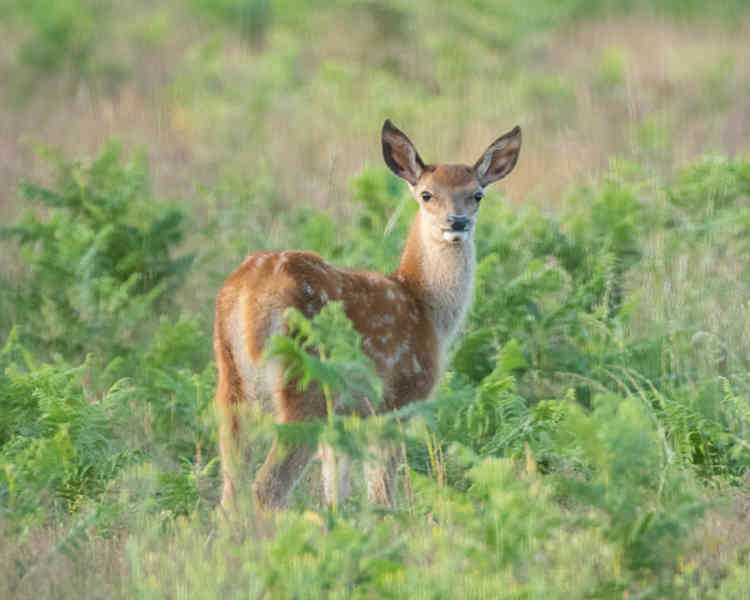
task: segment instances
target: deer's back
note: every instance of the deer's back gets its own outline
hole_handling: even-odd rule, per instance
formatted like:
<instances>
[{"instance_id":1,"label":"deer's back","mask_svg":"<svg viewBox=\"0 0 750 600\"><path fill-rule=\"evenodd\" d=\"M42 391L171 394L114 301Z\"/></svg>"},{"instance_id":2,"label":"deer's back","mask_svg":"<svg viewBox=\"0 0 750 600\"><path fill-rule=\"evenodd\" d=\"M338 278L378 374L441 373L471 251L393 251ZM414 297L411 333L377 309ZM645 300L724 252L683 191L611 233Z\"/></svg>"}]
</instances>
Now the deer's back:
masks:
<instances>
[{"instance_id":1,"label":"deer's back","mask_svg":"<svg viewBox=\"0 0 750 600\"><path fill-rule=\"evenodd\" d=\"M439 375L439 352L436 333L421 298L396 277L370 272L342 269L332 266L315 253L302 251L255 252L228 278L217 297L215 335L218 356L220 347L228 348L242 375L260 367L266 342L272 333L285 332L282 314L287 307L295 307L309 318L317 314L328 301L342 301L346 313L361 336L363 349L373 360L384 385L386 406L396 408L428 396Z\"/></svg>"}]
</instances>

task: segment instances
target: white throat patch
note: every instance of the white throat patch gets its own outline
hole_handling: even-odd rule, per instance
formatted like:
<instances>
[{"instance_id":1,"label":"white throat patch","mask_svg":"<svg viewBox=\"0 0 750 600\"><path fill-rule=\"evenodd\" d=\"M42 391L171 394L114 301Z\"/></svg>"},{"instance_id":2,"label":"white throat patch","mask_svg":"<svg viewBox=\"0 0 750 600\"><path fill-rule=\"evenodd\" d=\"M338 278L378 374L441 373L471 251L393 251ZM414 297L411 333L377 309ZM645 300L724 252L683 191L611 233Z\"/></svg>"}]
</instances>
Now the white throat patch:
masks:
<instances>
[{"instance_id":1,"label":"white throat patch","mask_svg":"<svg viewBox=\"0 0 750 600\"><path fill-rule=\"evenodd\" d=\"M443 231L443 240L451 242L466 241L469 236L469 231Z\"/></svg>"},{"instance_id":2,"label":"white throat patch","mask_svg":"<svg viewBox=\"0 0 750 600\"><path fill-rule=\"evenodd\" d=\"M464 319L472 300L474 283L475 250L470 231L442 231L442 242L431 236L427 230L423 229L421 235L423 247L422 263L424 292L432 312L432 319L436 329L441 353L443 358ZM443 241L454 242L449 245Z\"/></svg>"}]
</instances>

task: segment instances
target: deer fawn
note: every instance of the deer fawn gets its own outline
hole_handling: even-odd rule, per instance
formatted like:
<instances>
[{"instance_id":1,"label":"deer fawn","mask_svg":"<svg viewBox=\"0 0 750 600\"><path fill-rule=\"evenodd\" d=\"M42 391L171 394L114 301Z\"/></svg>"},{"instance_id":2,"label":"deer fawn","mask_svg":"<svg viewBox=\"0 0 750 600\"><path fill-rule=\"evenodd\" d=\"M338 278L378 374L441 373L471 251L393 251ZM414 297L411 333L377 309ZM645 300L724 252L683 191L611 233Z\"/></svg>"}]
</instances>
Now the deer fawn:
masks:
<instances>
[{"instance_id":1,"label":"deer fawn","mask_svg":"<svg viewBox=\"0 0 750 600\"><path fill-rule=\"evenodd\" d=\"M437 382L447 350L463 320L472 300L475 259L473 234L479 206L485 187L507 175L515 167L521 146L521 132L518 126L493 142L472 167L456 164L426 165L407 136L386 119L381 133L383 158L393 173L406 180L419 207L396 272L391 275L333 267L315 253L303 251L255 252L226 280L216 300L214 347L219 373L216 401L220 420L220 446L224 481L222 506L231 505L237 484L247 478L248 460L247 448L241 448L242 413L253 404L272 414L278 424L326 417L326 405L320 389L313 386L301 392L293 382L285 382L281 363L263 359L264 346L271 335L286 330L282 315L287 307L295 307L311 318L330 300L339 300L361 336L363 349L373 360L384 388L384 410L393 410L428 396ZM317 449L309 446L283 447L276 440L252 485L254 501L262 507L281 507ZM339 481L334 485L335 461L331 447L320 448L326 502L334 502L334 488L343 499L349 490L348 467L342 456L338 466ZM367 478L369 499L380 504L391 504L393 465L370 465Z\"/></svg>"}]
</instances>

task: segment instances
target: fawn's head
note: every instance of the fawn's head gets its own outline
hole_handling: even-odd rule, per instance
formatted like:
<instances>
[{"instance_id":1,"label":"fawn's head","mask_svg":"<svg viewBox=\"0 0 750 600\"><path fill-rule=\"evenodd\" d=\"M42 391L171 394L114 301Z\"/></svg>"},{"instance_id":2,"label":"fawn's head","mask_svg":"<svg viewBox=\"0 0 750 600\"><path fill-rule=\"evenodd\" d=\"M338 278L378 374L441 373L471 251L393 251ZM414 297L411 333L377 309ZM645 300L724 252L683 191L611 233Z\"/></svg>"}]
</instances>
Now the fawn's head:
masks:
<instances>
[{"instance_id":1,"label":"fawn's head","mask_svg":"<svg viewBox=\"0 0 750 600\"><path fill-rule=\"evenodd\" d=\"M454 164L425 165L415 147L406 135L392 124L390 120L385 120L382 130L382 144L384 160L394 173L408 182L413 195L419 205L428 234L433 240L451 244L460 244L472 238L477 212L486 186L506 176L515 166L521 146L521 130L518 126L493 142L473 166Z\"/></svg>"}]
</instances>

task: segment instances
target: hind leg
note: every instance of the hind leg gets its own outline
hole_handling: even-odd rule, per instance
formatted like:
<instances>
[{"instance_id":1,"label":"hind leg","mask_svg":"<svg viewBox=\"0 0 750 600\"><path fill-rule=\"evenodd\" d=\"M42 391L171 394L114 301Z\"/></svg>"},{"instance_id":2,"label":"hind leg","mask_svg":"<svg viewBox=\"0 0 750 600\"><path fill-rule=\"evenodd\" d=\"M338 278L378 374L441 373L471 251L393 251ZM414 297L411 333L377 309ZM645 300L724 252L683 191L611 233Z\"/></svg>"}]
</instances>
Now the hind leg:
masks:
<instances>
[{"instance_id":1,"label":"hind leg","mask_svg":"<svg viewBox=\"0 0 750 600\"><path fill-rule=\"evenodd\" d=\"M218 370L218 380L215 401L219 423L219 444L223 481L221 507L226 511L233 509L238 486L242 480L240 476L249 463L249 449L246 444L242 444L240 436L243 404L242 387L234 364L228 352L218 344L216 354Z\"/></svg>"},{"instance_id":2,"label":"hind leg","mask_svg":"<svg viewBox=\"0 0 750 600\"><path fill-rule=\"evenodd\" d=\"M223 483L221 501L221 506L225 511L234 510L237 500L248 496L249 485L252 480L251 469L253 454L251 441L248 437L248 426L253 421L257 421L259 417L252 414L252 407L246 403L219 408L219 446Z\"/></svg>"},{"instance_id":3,"label":"hind leg","mask_svg":"<svg viewBox=\"0 0 750 600\"><path fill-rule=\"evenodd\" d=\"M253 487L253 495L256 502L262 507L275 508L287 506L289 494L302 476L317 448L317 441L294 440L282 444L277 436L263 466L257 473ZM298 390L294 384L287 384L280 387L275 396L277 421L281 423L292 423L322 417L325 412L323 397L313 385L304 392Z\"/></svg>"},{"instance_id":4,"label":"hind leg","mask_svg":"<svg viewBox=\"0 0 750 600\"><path fill-rule=\"evenodd\" d=\"M236 496L237 480L236 474L238 471L237 458L240 453L237 442L237 426L232 423L233 419L233 415L221 415L219 427L219 444L223 483L221 501L221 507L226 511L231 509L234 505L234 501Z\"/></svg>"},{"instance_id":5,"label":"hind leg","mask_svg":"<svg viewBox=\"0 0 750 600\"><path fill-rule=\"evenodd\" d=\"M315 451L314 445L289 445L281 444L277 436L264 464L258 472L253 485L253 498L258 505L264 508L280 508L287 506L289 494L304 473Z\"/></svg>"}]
</instances>

